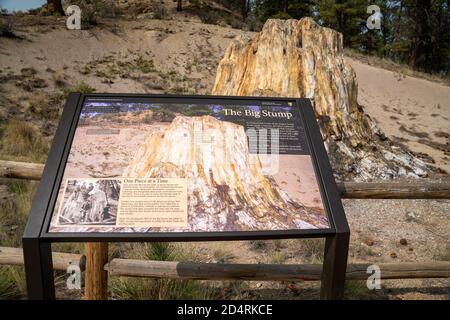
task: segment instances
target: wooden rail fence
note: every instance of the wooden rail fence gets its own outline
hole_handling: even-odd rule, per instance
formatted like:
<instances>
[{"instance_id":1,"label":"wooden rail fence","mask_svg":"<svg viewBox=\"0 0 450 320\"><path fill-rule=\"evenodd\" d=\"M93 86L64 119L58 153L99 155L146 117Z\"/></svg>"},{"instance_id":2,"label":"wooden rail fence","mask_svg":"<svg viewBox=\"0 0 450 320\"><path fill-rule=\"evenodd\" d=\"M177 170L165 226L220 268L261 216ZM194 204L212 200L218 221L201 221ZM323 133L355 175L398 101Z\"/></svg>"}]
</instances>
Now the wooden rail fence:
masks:
<instances>
[{"instance_id":1,"label":"wooden rail fence","mask_svg":"<svg viewBox=\"0 0 450 320\"><path fill-rule=\"evenodd\" d=\"M69 265L76 265L80 267L81 271L85 271L86 267L86 256L79 254L64 253L58 252L53 252L52 254L53 266L54 270L61 270L66 271ZM0 265L11 265L24 266L24 261L23 252L22 248L0 247Z\"/></svg>"},{"instance_id":2,"label":"wooden rail fence","mask_svg":"<svg viewBox=\"0 0 450 320\"><path fill-rule=\"evenodd\" d=\"M86 257L81 255L53 252L54 270L65 270L69 264L77 264L82 270L86 269L85 294L86 299L107 299L107 274L114 276L215 280L247 280L272 281L320 280L322 265L308 264L286 265L262 264L217 264L182 262L150 261L123 259L113 259L107 262L108 243L87 243L86 248ZM410 181L378 182L337 182L337 186L342 198L361 199L450 199L450 176L442 176L435 180L425 179ZM429 262L427 263L383 263L379 264L382 279L428 278L450 278L450 262ZM43 164L17 162L0 160L0 177L20 179L37 180L41 178L44 166ZM23 265L23 258L22 249L0 247L0 264ZM348 264L347 269L347 280L363 280L368 278L367 270L368 264ZM0 199L4 199L9 196L3 187L0 191Z\"/></svg>"},{"instance_id":3,"label":"wooden rail fence","mask_svg":"<svg viewBox=\"0 0 450 320\"><path fill-rule=\"evenodd\" d=\"M162 261L124 259L115 258L105 264L101 264L101 269L113 276L153 278L188 279L201 280L236 280L259 281L320 281L322 269L322 264L229 264L204 263L186 262ZM450 262L414 262L410 263L384 263L378 264L381 271L381 279L439 278L450 278ZM53 262L55 270L67 270L68 265L78 265L82 271L89 270L89 261L94 261L95 257L86 259L85 255L53 252ZM23 266L24 262L22 248L0 247L0 264ZM349 264L347 268L347 280L367 280L367 268L370 264ZM96 285L97 292L103 288L104 279L100 279ZM93 298L106 293L98 292L89 298ZM91 262L97 265L101 261Z\"/></svg>"},{"instance_id":4,"label":"wooden rail fence","mask_svg":"<svg viewBox=\"0 0 450 320\"><path fill-rule=\"evenodd\" d=\"M128 259L114 259L104 266L111 276L141 277L150 278L192 279L201 280L238 280L277 281L316 281L321 280L322 264L223 264L203 263L160 261L134 260ZM381 270L381 279L432 278L450 278L450 262L433 262L431 263L388 263L378 264ZM350 280L368 280L367 267L372 264L348 264L346 278Z\"/></svg>"},{"instance_id":5,"label":"wooden rail fence","mask_svg":"<svg viewBox=\"0 0 450 320\"><path fill-rule=\"evenodd\" d=\"M450 199L450 176L443 176L438 180L431 180L427 179L412 181L376 182L337 182L337 186L342 198L363 199ZM0 177L35 180L40 180L44 166L43 164L17 162L0 160Z\"/></svg>"}]
</instances>

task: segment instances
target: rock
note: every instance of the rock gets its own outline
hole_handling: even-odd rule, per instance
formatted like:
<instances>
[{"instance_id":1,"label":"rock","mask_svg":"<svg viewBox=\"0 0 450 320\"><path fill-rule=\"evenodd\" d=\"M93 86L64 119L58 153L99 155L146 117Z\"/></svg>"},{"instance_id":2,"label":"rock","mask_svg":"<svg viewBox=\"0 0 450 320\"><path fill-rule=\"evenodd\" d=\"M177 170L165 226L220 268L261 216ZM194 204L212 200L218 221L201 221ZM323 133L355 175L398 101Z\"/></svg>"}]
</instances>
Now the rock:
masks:
<instances>
[{"instance_id":1,"label":"rock","mask_svg":"<svg viewBox=\"0 0 450 320\"><path fill-rule=\"evenodd\" d=\"M413 212L408 212L407 211L405 220L409 222L416 221L417 221L417 217L415 213Z\"/></svg>"},{"instance_id":2,"label":"rock","mask_svg":"<svg viewBox=\"0 0 450 320\"><path fill-rule=\"evenodd\" d=\"M351 66L344 59L342 34L330 29L319 26L310 17L299 20L268 19L261 31L252 40L240 37L231 43L218 67L212 94L217 95L302 97L313 99L315 112L325 142L329 152L335 173L340 176L352 175L353 179L389 178L406 174L416 176L426 175L431 169L424 163L405 150L392 148L371 118L365 114L363 109L357 102L358 87L355 73ZM348 167L356 167L349 174Z\"/></svg>"},{"instance_id":3,"label":"rock","mask_svg":"<svg viewBox=\"0 0 450 320\"><path fill-rule=\"evenodd\" d=\"M408 245L408 243L406 239L402 238L401 240L400 238L400 244L404 246Z\"/></svg>"},{"instance_id":4,"label":"rock","mask_svg":"<svg viewBox=\"0 0 450 320\"><path fill-rule=\"evenodd\" d=\"M372 240L370 237L366 237L363 239L363 243L367 245L368 246L373 246L374 244L373 238Z\"/></svg>"},{"instance_id":5,"label":"rock","mask_svg":"<svg viewBox=\"0 0 450 320\"><path fill-rule=\"evenodd\" d=\"M393 251L390 255L390 257L394 259L397 258L397 254L394 252Z\"/></svg>"},{"instance_id":6,"label":"rock","mask_svg":"<svg viewBox=\"0 0 450 320\"><path fill-rule=\"evenodd\" d=\"M37 73L35 69L31 68L22 68L20 71L23 76L27 77L31 77Z\"/></svg>"}]
</instances>

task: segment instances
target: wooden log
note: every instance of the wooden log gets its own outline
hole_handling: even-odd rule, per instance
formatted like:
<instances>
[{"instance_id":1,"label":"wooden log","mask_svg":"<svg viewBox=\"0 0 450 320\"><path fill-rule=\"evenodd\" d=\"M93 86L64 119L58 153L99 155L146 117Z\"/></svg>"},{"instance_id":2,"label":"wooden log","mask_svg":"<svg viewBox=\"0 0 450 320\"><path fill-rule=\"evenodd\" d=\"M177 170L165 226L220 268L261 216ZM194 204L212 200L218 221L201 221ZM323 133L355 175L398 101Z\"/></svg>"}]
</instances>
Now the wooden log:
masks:
<instances>
[{"instance_id":1,"label":"wooden log","mask_svg":"<svg viewBox=\"0 0 450 320\"><path fill-rule=\"evenodd\" d=\"M57 252L53 252L52 256L53 264L53 268L56 270L61 270L66 271L69 265L76 265L80 267L81 271L84 271L86 268L86 259L84 255L78 254L65 253ZM11 265L24 266L24 261L23 252L22 248L0 247L0 264Z\"/></svg>"},{"instance_id":2,"label":"wooden log","mask_svg":"<svg viewBox=\"0 0 450 320\"><path fill-rule=\"evenodd\" d=\"M404 182L338 182L337 185L342 198L365 199L450 199L450 180L448 179L441 182L435 182L427 180L423 181L420 180Z\"/></svg>"},{"instance_id":3,"label":"wooden log","mask_svg":"<svg viewBox=\"0 0 450 320\"><path fill-rule=\"evenodd\" d=\"M141 277L150 278L192 279L201 280L240 280L273 281L316 281L321 279L322 265L316 264L283 265L275 264L222 264L158 261L123 259L114 259L104 267L113 276ZM431 262L427 263L388 263L378 264L381 270L381 279L439 278L450 278L450 262ZM368 280L367 267L371 264L350 264L347 268L347 280Z\"/></svg>"},{"instance_id":4,"label":"wooden log","mask_svg":"<svg viewBox=\"0 0 450 320\"><path fill-rule=\"evenodd\" d=\"M104 266L108 261L108 243L86 243L86 262L85 285L85 300L107 300L107 290L108 272L104 270Z\"/></svg>"},{"instance_id":5,"label":"wooden log","mask_svg":"<svg viewBox=\"0 0 450 320\"><path fill-rule=\"evenodd\" d=\"M44 167L44 164L32 163L20 162L0 160L0 177L15 178L19 179L38 180L41 178Z\"/></svg>"},{"instance_id":6,"label":"wooden log","mask_svg":"<svg viewBox=\"0 0 450 320\"><path fill-rule=\"evenodd\" d=\"M386 182L337 182L337 186L342 198L363 199L450 199L450 176L443 176L436 180L426 179L418 179L405 181L401 180L397 180ZM42 174L44 165L41 164L6 161L0 160L0 177L4 177L22 179L39 180Z\"/></svg>"}]
</instances>

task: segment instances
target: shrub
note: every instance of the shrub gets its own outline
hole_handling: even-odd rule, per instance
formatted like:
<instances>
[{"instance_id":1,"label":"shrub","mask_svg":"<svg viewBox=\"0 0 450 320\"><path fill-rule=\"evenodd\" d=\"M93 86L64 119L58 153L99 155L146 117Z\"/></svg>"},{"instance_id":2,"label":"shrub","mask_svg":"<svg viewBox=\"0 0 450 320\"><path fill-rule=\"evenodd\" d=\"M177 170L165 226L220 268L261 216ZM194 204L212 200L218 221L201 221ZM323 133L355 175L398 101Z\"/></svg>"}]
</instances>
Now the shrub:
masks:
<instances>
[{"instance_id":1,"label":"shrub","mask_svg":"<svg viewBox=\"0 0 450 320\"><path fill-rule=\"evenodd\" d=\"M113 298L118 299L136 299L140 300L149 299L210 299L216 298L213 287L200 281L192 280L154 279L129 278L125 277L118 277L114 278L110 278L108 287ZM127 250L127 257L160 261L183 260L192 258L186 252L175 245L167 243L151 243L142 245L138 244L134 245L132 244L130 249Z\"/></svg>"},{"instance_id":2,"label":"shrub","mask_svg":"<svg viewBox=\"0 0 450 320\"><path fill-rule=\"evenodd\" d=\"M76 93L77 92L78 92L86 94L88 93L92 93L96 90L88 84L83 81L82 81L78 83L74 89Z\"/></svg>"},{"instance_id":3,"label":"shrub","mask_svg":"<svg viewBox=\"0 0 450 320\"><path fill-rule=\"evenodd\" d=\"M154 72L155 70L154 63L152 59L148 60L146 60L141 56L140 56L134 60L135 64L137 69L143 73L147 73Z\"/></svg>"},{"instance_id":4,"label":"shrub","mask_svg":"<svg viewBox=\"0 0 450 320\"><path fill-rule=\"evenodd\" d=\"M67 87L63 89L63 95L66 96L71 92L77 92L86 94L95 92L95 88L91 87L90 85L83 81L81 81L74 87Z\"/></svg>"},{"instance_id":5,"label":"shrub","mask_svg":"<svg viewBox=\"0 0 450 320\"><path fill-rule=\"evenodd\" d=\"M54 120L58 119L61 111L62 111L61 100L61 96L57 94L53 94L50 96L46 95L45 93L39 92L30 97L28 101L28 106L27 113L33 116L36 116L40 118L50 120Z\"/></svg>"},{"instance_id":6,"label":"shrub","mask_svg":"<svg viewBox=\"0 0 450 320\"><path fill-rule=\"evenodd\" d=\"M240 20L236 18L231 15L227 15L229 16L226 16L225 21L228 25L229 24L232 28L237 29L242 29L244 25L244 23Z\"/></svg>"},{"instance_id":7,"label":"shrub","mask_svg":"<svg viewBox=\"0 0 450 320\"><path fill-rule=\"evenodd\" d=\"M0 266L0 300L5 299L18 299L24 296L25 292L25 286L24 275L23 271L16 267L8 266Z\"/></svg>"},{"instance_id":8,"label":"shrub","mask_svg":"<svg viewBox=\"0 0 450 320\"><path fill-rule=\"evenodd\" d=\"M151 9L153 13L153 17L156 19L160 19L163 20L168 18L169 17L167 9L164 4L161 1L157 0L153 0L151 4Z\"/></svg>"},{"instance_id":9,"label":"shrub","mask_svg":"<svg viewBox=\"0 0 450 320\"><path fill-rule=\"evenodd\" d=\"M258 32L261 31L263 24L254 14L252 14L247 17L245 23L246 21L247 26L250 31Z\"/></svg>"},{"instance_id":10,"label":"shrub","mask_svg":"<svg viewBox=\"0 0 450 320\"><path fill-rule=\"evenodd\" d=\"M291 17L288 13L283 12L279 12L275 14L270 17L272 19L284 19L282 20L292 19L292 15Z\"/></svg>"},{"instance_id":11,"label":"shrub","mask_svg":"<svg viewBox=\"0 0 450 320\"><path fill-rule=\"evenodd\" d=\"M0 36L4 37L8 37L13 38L17 36L13 33L13 29L12 25L9 20L1 16L0 17Z\"/></svg>"},{"instance_id":12,"label":"shrub","mask_svg":"<svg viewBox=\"0 0 450 320\"><path fill-rule=\"evenodd\" d=\"M80 7L81 11L81 20L83 28L88 28L92 25L97 25L99 17L114 17L120 14L120 10L115 1L111 0L70 0L63 3L66 10L69 5L76 5Z\"/></svg>"},{"instance_id":13,"label":"shrub","mask_svg":"<svg viewBox=\"0 0 450 320\"><path fill-rule=\"evenodd\" d=\"M199 13L200 18L203 23L208 24L217 24L217 23L220 18L219 14L215 11L209 10L201 10Z\"/></svg>"},{"instance_id":14,"label":"shrub","mask_svg":"<svg viewBox=\"0 0 450 320\"><path fill-rule=\"evenodd\" d=\"M55 72L52 74L52 78L54 82L54 83L57 87L61 87L64 86L65 82L65 77L63 73L61 72Z\"/></svg>"},{"instance_id":15,"label":"shrub","mask_svg":"<svg viewBox=\"0 0 450 320\"><path fill-rule=\"evenodd\" d=\"M30 181L11 180L6 183L14 196L0 202L0 243L2 246L15 247L20 247L22 244L22 236L30 209L31 209L31 204L37 190L38 182ZM0 299L16 299L21 298L25 295L26 289L24 273L22 267L8 266L0 266Z\"/></svg>"},{"instance_id":16,"label":"shrub","mask_svg":"<svg viewBox=\"0 0 450 320\"><path fill-rule=\"evenodd\" d=\"M319 263L323 261L323 255L325 243L324 243L323 239L301 239L299 245L300 243L300 249L303 256L309 259L311 263Z\"/></svg>"}]
</instances>

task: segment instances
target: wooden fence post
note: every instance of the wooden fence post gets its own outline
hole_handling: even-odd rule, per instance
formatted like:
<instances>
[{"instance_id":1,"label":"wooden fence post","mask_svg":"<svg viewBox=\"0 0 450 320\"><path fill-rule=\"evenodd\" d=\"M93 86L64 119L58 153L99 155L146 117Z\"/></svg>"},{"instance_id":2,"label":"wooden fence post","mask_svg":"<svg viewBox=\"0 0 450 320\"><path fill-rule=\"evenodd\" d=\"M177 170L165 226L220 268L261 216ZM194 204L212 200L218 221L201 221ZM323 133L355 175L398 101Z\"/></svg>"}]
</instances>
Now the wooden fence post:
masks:
<instances>
[{"instance_id":1,"label":"wooden fence post","mask_svg":"<svg viewBox=\"0 0 450 320\"><path fill-rule=\"evenodd\" d=\"M108 280L108 272L103 269L108 260L108 243L104 242L99 243L86 243L85 250L86 248L86 261L85 284L85 300L106 300L107 296L108 288L107 284Z\"/></svg>"}]
</instances>

